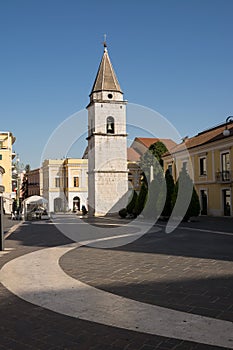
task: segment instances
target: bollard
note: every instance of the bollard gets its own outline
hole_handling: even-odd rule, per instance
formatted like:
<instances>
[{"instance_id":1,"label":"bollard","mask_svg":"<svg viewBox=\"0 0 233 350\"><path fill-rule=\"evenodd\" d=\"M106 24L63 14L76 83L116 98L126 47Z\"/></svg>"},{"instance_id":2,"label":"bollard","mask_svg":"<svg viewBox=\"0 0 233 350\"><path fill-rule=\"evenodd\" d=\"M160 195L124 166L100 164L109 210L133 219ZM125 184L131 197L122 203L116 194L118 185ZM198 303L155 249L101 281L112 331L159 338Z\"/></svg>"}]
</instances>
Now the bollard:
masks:
<instances>
[{"instance_id":1,"label":"bollard","mask_svg":"<svg viewBox=\"0 0 233 350\"><path fill-rule=\"evenodd\" d=\"M3 220L4 220L3 215L3 198L4 197L0 196L0 251L3 251L4 249L4 237Z\"/></svg>"}]
</instances>

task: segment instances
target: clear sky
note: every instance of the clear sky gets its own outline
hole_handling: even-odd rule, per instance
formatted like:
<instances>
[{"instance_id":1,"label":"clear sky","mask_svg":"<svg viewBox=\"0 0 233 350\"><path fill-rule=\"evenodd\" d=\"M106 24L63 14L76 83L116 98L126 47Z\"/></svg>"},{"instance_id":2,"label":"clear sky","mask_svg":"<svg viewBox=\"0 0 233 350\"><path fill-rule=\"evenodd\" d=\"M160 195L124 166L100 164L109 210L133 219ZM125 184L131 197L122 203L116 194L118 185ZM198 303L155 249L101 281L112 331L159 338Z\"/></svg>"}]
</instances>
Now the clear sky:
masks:
<instances>
[{"instance_id":1,"label":"clear sky","mask_svg":"<svg viewBox=\"0 0 233 350\"><path fill-rule=\"evenodd\" d=\"M103 51L102 42L106 32L110 57L126 99L130 102L142 105L158 111L174 125L182 136L191 136L204 129L225 121L226 117L233 114L233 27L232 22L233 0L119 0L88 0L12 0L6 1L0 0L0 41L1 45L0 72L0 130L12 131L17 139L14 148L24 164L30 163L33 168L39 166L43 148L54 129L68 117L85 108L89 101L89 95Z\"/></svg>"}]
</instances>

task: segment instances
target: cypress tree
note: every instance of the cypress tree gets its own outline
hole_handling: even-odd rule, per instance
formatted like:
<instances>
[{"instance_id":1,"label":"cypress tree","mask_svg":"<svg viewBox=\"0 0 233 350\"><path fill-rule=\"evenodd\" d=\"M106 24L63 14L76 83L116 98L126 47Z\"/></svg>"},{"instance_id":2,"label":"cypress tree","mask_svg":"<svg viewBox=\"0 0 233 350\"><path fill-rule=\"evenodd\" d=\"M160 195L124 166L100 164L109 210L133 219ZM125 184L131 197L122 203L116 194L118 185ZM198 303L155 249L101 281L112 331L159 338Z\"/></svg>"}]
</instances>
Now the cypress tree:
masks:
<instances>
[{"instance_id":1,"label":"cypress tree","mask_svg":"<svg viewBox=\"0 0 233 350\"><path fill-rule=\"evenodd\" d=\"M133 195L130 202L129 203L126 208L127 209L127 213L130 214L135 214L135 208L138 196L136 191L134 189Z\"/></svg>"},{"instance_id":2,"label":"cypress tree","mask_svg":"<svg viewBox=\"0 0 233 350\"><path fill-rule=\"evenodd\" d=\"M172 212L172 197L174 190L174 186L175 186L173 178L169 170L167 168L165 175L166 186L167 190L166 199L164 207L162 214L162 216L169 217L171 217L170 216Z\"/></svg>"},{"instance_id":3,"label":"cypress tree","mask_svg":"<svg viewBox=\"0 0 233 350\"><path fill-rule=\"evenodd\" d=\"M143 182L141 186L141 188L138 196L137 199L135 207L135 214L138 215L142 212L146 203L148 191L146 186L144 182Z\"/></svg>"},{"instance_id":4,"label":"cypress tree","mask_svg":"<svg viewBox=\"0 0 233 350\"><path fill-rule=\"evenodd\" d=\"M179 174L179 178L174 187L174 189L172 197L172 205L174 208L177 199L179 188L179 183L181 184L182 188L181 196L185 199L186 195L186 190L192 190L192 194L191 198L190 203L188 203L186 212L184 216L183 221L186 221L190 219L190 217L194 216L198 216L200 212L200 205L199 198L198 196L192 180L187 172L186 168L184 166Z\"/></svg>"}]
</instances>

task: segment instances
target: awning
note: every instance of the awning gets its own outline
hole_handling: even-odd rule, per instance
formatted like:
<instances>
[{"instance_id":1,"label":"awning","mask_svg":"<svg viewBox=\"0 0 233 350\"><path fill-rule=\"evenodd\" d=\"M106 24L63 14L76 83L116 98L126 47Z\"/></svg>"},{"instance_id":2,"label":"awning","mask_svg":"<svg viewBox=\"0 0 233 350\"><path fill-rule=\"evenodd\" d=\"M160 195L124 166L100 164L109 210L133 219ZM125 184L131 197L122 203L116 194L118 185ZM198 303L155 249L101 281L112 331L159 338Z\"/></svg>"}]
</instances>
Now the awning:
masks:
<instances>
[{"instance_id":1,"label":"awning","mask_svg":"<svg viewBox=\"0 0 233 350\"><path fill-rule=\"evenodd\" d=\"M47 204L48 202L48 200L40 196L34 195L35 196L31 196L27 198L23 201L23 205L32 204L36 205L40 205Z\"/></svg>"}]
</instances>

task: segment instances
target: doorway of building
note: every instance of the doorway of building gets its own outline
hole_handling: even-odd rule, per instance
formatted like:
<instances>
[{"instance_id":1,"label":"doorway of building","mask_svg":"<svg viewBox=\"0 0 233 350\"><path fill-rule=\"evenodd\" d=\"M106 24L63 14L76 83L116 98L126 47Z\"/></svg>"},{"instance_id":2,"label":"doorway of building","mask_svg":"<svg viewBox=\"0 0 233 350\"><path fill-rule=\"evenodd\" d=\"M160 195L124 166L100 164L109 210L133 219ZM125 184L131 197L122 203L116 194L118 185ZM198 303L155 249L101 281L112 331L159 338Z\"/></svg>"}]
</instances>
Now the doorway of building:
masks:
<instances>
[{"instance_id":1,"label":"doorway of building","mask_svg":"<svg viewBox=\"0 0 233 350\"><path fill-rule=\"evenodd\" d=\"M74 212L79 211L80 211L80 198L76 196L76 197L73 198L73 210Z\"/></svg>"},{"instance_id":2,"label":"doorway of building","mask_svg":"<svg viewBox=\"0 0 233 350\"><path fill-rule=\"evenodd\" d=\"M231 196L230 189L224 189L223 192L223 202L224 216L231 216Z\"/></svg>"},{"instance_id":3,"label":"doorway of building","mask_svg":"<svg viewBox=\"0 0 233 350\"><path fill-rule=\"evenodd\" d=\"M58 197L59 198L55 198L54 201L54 211L57 212L61 212L62 210L62 199Z\"/></svg>"},{"instance_id":4,"label":"doorway of building","mask_svg":"<svg viewBox=\"0 0 233 350\"><path fill-rule=\"evenodd\" d=\"M201 207L201 215L207 215L208 206L207 197L207 190L202 190L200 191Z\"/></svg>"}]
</instances>

